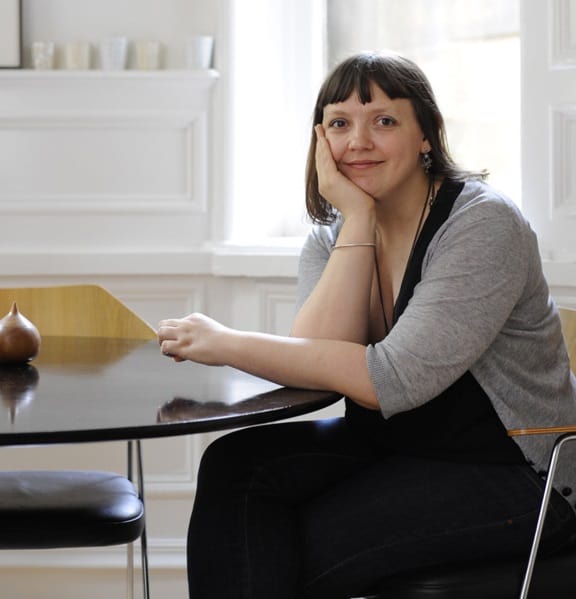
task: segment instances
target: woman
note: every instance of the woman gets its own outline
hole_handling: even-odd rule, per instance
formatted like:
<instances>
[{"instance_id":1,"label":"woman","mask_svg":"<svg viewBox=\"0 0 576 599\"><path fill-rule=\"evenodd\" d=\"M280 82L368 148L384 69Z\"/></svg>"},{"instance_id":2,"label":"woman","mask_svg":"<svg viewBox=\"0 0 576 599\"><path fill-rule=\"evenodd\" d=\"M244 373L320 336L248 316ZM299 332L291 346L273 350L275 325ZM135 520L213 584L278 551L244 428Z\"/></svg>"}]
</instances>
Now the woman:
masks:
<instances>
[{"instance_id":1,"label":"woman","mask_svg":"<svg viewBox=\"0 0 576 599\"><path fill-rule=\"evenodd\" d=\"M475 174L458 169L448 154L443 120L426 77L414 63L395 55L363 54L347 59L329 75L318 96L307 173L307 208L316 225L303 247L300 266L298 308L290 338L232 330L200 314L160 322L161 351L177 360L229 365L288 386L336 390L346 397L346 418L327 421L287 423L249 429L227 435L210 446L203 457L189 533L189 586L194 598L343 598L366 591L382 576L422 566L525 554L532 537L543 486L542 474L551 440L511 440L505 429L576 421L576 383L570 372L557 314L542 273L535 235L514 205ZM576 484L576 471L570 465L559 473L542 545L549 552L564 545L576 531L572 491Z\"/></svg>"}]
</instances>

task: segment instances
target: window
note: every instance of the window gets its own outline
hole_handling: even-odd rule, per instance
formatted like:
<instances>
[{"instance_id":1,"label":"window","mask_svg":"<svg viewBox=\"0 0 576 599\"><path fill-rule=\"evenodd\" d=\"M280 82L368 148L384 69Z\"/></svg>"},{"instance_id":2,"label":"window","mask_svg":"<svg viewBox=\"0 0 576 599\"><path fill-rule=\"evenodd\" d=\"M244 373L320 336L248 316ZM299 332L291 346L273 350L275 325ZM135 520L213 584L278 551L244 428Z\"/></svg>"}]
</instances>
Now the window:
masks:
<instances>
[{"instance_id":1,"label":"window","mask_svg":"<svg viewBox=\"0 0 576 599\"><path fill-rule=\"evenodd\" d=\"M232 93L228 104L230 129L227 133L232 155L231 198L231 241L245 243L304 235L309 227L304 215L304 170L315 97L326 71L347 55L364 50L391 49L415 60L429 77L446 120L450 148L456 160L468 169L488 169L491 183L520 204L520 71L519 0L487 0L473 5L467 0L269 0L228 0L230 7L231 38L229 55Z\"/></svg>"},{"instance_id":2,"label":"window","mask_svg":"<svg viewBox=\"0 0 576 599\"><path fill-rule=\"evenodd\" d=\"M231 121L230 142L232 146L233 167L231 191L232 219L232 241L254 243L273 237L302 236L308 229L304 215L304 172L311 125L311 116L316 95L324 74L323 47L324 0L250 0L229 0L233 30L230 64L231 82L233 97L230 103Z\"/></svg>"}]
</instances>

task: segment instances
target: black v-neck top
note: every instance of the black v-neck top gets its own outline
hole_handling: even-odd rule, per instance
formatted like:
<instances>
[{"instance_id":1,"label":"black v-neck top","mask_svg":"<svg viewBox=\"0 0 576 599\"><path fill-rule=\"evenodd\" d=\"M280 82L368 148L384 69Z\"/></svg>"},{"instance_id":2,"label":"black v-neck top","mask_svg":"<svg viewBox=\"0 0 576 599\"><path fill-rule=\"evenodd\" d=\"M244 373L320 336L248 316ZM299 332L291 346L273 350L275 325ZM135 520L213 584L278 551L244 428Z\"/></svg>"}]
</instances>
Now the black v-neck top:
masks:
<instances>
[{"instance_id":1,"label":"black v-neck top","mask_svg":"<svg viewBox=\"0 0 576 599\"><path fill-rule=\"evenodd\" d=\"M346 418L351 427L373 446L386 452L394 452L406 455L419 455L454 461L473 462L524 463L525 459L519 447L507 436L505 428L496 413L489 398L471 373L467 372L439 395L422 406L385 419L379 411L366 409L346 398ZM442 184L410 258L393 311L393 326L402 315L421 277L422 263L428 246L434 235L449 216L456 199L463 189L464 183L445 179Z\"/></svg>"}]
</instances>

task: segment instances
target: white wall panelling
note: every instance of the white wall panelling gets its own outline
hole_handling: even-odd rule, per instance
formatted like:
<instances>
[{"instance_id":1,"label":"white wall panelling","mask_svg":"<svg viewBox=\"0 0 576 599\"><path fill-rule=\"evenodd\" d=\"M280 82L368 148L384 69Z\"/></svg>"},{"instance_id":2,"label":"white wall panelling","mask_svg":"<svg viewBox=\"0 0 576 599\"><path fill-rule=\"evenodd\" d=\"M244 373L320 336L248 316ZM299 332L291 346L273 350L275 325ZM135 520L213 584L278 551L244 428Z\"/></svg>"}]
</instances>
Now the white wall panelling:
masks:
<instances>
[{"instance_id":1,"label":"white wall panelling","mask_svg":"<svg viewBox=\"0 0 576 599\"><path fill-rule=\"evenodd\" d=\"M294 307L296 299L295 286L278 283L274 285L259 284L261 309L260 312L261 318L260 329L269 332L280 335L288 335L294 315Z\"/></svg>"},{"instance_id":2,"label":"white wall panelling","mask_svg":"<svg viewBox=\"0 0 576 599\"><path fill-rule=\"evenodd\" d=\"M135 116L132 112L109 114L87 113L75 116L33 116L0 122L3 144L11 149L3 162L0 174L4 183L0 200L3 210L54 210L104 212L150 209L161 211L204 211L206 204L206 162L205 158L206 116L183 114L179 120L174 115L161 113ZM30 177L31 170L36 176Z\"/></svg>"},{"instance_id":3,"label":"white wall panelling","mask_svg":"<svg viewBox=\"0 0 576 599\"><path fill-rule=\"evenodd\" d=\"M138 250L149 248L171 249L196 246L209 238L208 217L211 94L218 75L212 71L108 72L88 71L83 73L16 71L1 75L0 114L0 152L4 157L0 165L0 212L4 225L1 246L12 250L42 248L43 252L66 250L96 251L100 248Z\"/></svg>"},{"instance_id":4,"label":"white wall panelling","mask_svg":"<svg viewBox=\"0 0 576 599\"><path fill-rule=\"evenodd\" d=\"M557 108L552 108L552 158L554 187L552 198L553 213L552 218L562 219L567 216L572 219L576 218L576 170L574 166L576 162L576 104L572 107L567 109Z\"/></svg>"},{"instance_id":5,"label":"white wall panelling","mask_svg":"<svg viewBox=\"0 0 576 599\"><path fill-rule=\"evenodd\" d=\"M576 64L576 2L573 0L554 0L549 3L551 32L550 33L550 48L551 62L553 66L559 67Z\"/></svg>"},{"instance_id":6,"label":"white wall panelling","mask_svg":"<svg viewBox=\"0 0 576 599\"><path fill-rule=\"evenodd\" d=\"M538 0L524 0L520 3L522 22L522 206L538 236L542 252L545 272L556 300L563 305L572 305L576 292L576 179L573 166L576 156L576 26L576 0L551 0L545 3Z\"/></svg>"}]
</instances>

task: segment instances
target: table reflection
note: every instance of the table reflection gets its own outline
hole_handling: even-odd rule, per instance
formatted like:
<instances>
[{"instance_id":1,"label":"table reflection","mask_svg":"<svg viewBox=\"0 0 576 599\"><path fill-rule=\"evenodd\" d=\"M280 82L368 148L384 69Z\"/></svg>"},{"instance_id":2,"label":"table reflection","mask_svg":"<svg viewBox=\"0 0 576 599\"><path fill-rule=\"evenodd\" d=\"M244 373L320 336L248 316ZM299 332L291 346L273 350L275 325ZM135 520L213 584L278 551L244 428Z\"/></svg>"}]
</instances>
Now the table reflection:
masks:
<instances>
[{"instance_id":1,"label":"table reflection","mask_svg":"<svg viewBox=\"0 0 576 599\"><path fill-rule=\"evenodd\" d=\"M245 399L238 399L234 402L197 400L192 398L176 397L166 402L158 409L157 418L157 423L214 421L220 419L241 419L253 417L264 412L270 415L276 412L295 412L291 415L296 415L301 407L314 402L318 395L317 391L279 387L269 391L259 392L253 390L251 395L244 395Z\"/></svg>"},{"instance_id":2,"label":"table reflection","mask_svg":"<svg viewBox=\"0 0 576 599\"><path fill-rule=\"evenodd\" d=\"M21 364L17 365L4 365L0 366L0 401L9 413L11 423L14 423L17 413L25 406L32 402L35 397L35 390L39 381L39 374L37 369L31 364Z\"/></svg>"}]
</instances>

